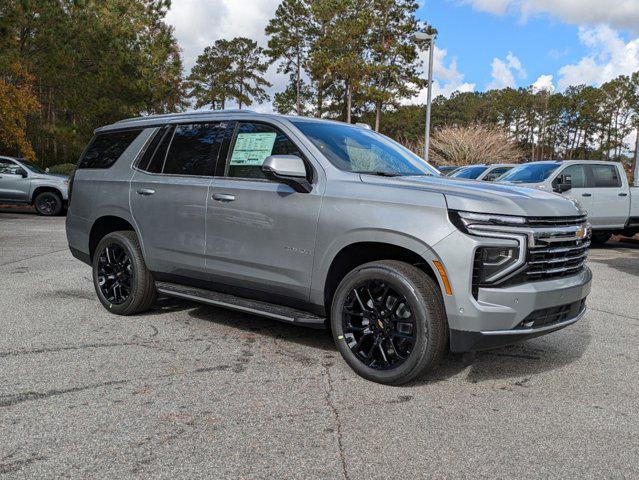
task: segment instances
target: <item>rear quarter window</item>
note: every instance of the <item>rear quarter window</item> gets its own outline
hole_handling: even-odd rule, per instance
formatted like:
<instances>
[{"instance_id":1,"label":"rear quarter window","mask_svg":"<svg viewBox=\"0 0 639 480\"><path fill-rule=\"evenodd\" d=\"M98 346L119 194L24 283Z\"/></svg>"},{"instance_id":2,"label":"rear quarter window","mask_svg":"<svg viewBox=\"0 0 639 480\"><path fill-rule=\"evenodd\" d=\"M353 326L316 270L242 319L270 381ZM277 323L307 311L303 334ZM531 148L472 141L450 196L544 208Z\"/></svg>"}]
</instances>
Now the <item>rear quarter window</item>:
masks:
<instances>
[{"instance_id":1,"label":"rear quarter window","mask_svg":"<svg viewBox=\"0 0 639 480\"><path fill-rule=\"evenodd\" d=\"M617 188L622 186L620 177L619 177L617 168L613 165L606 165L596 164L592 166L592 170L596 188Z\"/></svg>"},{"instance_id":2,"label":"rear quarter window","mask_svg":"<svg viewBox=\"0 0 639 480\"><path fill-rule=\"evenodd\" d=\"M136 130L130 130L114 132L106 132L95 135L87 148L78 165L78 169L105 169L109 168L119 159L122 154L131 144L135 140L142 130L137 128Z\"/></svg>"}]
</instances>

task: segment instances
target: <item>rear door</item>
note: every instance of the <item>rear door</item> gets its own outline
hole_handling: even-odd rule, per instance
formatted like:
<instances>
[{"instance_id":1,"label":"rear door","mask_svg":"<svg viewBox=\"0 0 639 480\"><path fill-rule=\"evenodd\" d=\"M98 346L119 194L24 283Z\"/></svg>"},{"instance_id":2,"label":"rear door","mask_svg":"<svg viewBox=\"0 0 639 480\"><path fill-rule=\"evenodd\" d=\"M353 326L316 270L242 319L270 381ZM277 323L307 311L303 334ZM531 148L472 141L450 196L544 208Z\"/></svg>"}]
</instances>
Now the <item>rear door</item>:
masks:
<instances>
[{"instance_id":1,"label":"rear door","mask_svg":"<svg viewBox=\"0 0 639 480\"><path fill-rule=\"evenodd\" d=\"M623 182L617 165L613 164L605 164L595 163L590 166L594 183L593 196L592 218L591 222L594 228L621 228L625 226L630 210L630 198L628 186Z\"/></svg>"},{"instance_id":2,"label":"rear door","mask_svg":"<svg viewBox=\"0 0 639 480\"><path fill-rule=\"evenodd\" d=\"M15 202L28 202L29 198L30 182L28 178L24 178L22 172L27 172L21 166L9 159L0 159L0 201Z\"/></svg>"},{"instance_id":3,"label":"rear door","mask_svg":"<svg viewBox=\"0 0 639 480\"><path fill-rule=\"evenodd\" d=\"M555 173L552 182L554 188L558 182L559 177L562 175L571 177L572 188L562 194L578 202L588 213L590 218L593 213L593 184L587 166L583 164L574 164L558 169Z\"/></svg>"},{"instance_id":4,"label":"rear door","mask_svg":"<svg viewBox=\"0 0 639 480\"><path fill-rule=\"evenodd\" d=\"M273 302L306 301L309 297L317 223L322 196L316 183L310 193L297 193L289 186L266 179L261 170L264 159L273 154L295 155L306 158L302 150L280 128L261 122L238 122L229 132L228 152L220 157L216 175L211 185L207 221L206 267L212 279L232 293L249 294L255 298L262 297ZM313 183L313 169L307 161L309 180Z\"/></svg>"},{"instance_id":5,"label":"rear door","mask_svg":"<svg viewBox=\"0 0 639 480\"><path fill-rule=\"evenodd\" d=\"M160 128L142 156L131 181L130 198L132 213L141 235L146 261L152 271L163 274L157 278L178 281L180 277L204 277L205 229L208 191L226 125L219 122L202 123L179 124Z\"/></svg>"}]
</instances>

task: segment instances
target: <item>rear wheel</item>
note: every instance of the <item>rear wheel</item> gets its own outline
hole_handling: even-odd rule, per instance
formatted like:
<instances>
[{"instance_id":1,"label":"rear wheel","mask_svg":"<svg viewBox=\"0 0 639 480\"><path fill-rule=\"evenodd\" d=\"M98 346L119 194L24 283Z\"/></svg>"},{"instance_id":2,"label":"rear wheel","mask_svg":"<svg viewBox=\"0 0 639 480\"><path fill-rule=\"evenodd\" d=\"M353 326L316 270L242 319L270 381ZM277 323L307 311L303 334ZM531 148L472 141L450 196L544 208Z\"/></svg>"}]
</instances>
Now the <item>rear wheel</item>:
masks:
<instances>
[{"instance_id":1,"label":"rear wheel","mask_svg":"<svg viewBox=\"0 0 639 480\"><path fill-rule=\"evenodd\" d=\"M598 245L602 245L609 241L612 235L612 234L605 232L593 232L592 237L592 241L593 243Z\"/></svg>"},{"instance_id":2,"label":"rear wheel","mask_svg":"<svg viewBox=\"0 0 639 480\"><path fill-rule=\"evenodd\" d=\"M347 275L338 286L331 308L331 323L334 339L343 358L355 372L366 379L384 384L397 385L409 382L435 367L441 359L446 349L448 338L448 326L440 291L436 283L422 271L409 264L391 260L368 263L358 267Z\"/></svg>"},{"instance_id":3,"label":"rear wheel","mask_svg":"<svg viewBox=\"0 0 639 480\"><path fill-rule=\"evenodd\" d=\"M62 198L56 193L47 191L49 192L44 192L37 195L34 201L34 205L38 214L45 216L55 216L60 214L63 208Z\"/></svg>"},{"instance_id":4,"label":"rear wheel","mask_svg":"<svg viewBox=\"0 0 639 480\"><path fill-rule=\"evenodd\" d=\"M135 233L131 231L120 231L108 234L99 243L93 256L93 279L96 292L100 301L110 312L120 315L130 315L148 310L155 302L157 295L153 278L144 261L138 239Z\"/></svg>"}]
</instances>

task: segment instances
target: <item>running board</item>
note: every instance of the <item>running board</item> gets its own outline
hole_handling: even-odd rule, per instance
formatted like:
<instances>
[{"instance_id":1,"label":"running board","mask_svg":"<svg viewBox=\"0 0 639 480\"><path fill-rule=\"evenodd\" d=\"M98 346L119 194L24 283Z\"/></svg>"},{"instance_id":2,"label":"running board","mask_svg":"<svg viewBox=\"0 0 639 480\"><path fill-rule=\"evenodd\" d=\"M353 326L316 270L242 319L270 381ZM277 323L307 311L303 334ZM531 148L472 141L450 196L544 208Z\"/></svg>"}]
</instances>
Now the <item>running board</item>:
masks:
<instances>
[{"instance_id":1,"label":"running board","mask_svg":"<svg viewBox=\"0 0 639 480\"><path fill-rule=\"evenodd\" d=\"M260 301L252 300L232 295L198 288L163 282L156 282L157 291L162 294L215 306L268 318L292 324L316 328L325 328L325 318L301 310Z\"/></svg>"}]
</instances>

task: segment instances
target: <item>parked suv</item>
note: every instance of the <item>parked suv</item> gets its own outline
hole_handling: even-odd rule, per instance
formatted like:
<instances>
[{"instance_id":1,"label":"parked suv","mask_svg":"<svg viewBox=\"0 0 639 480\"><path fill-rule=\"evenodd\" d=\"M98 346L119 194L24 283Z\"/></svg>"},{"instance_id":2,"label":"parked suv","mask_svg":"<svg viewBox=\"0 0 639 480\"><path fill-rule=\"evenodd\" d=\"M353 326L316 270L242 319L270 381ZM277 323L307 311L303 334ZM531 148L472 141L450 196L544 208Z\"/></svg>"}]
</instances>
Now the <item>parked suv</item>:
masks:
<instances>
[{"instance_id":1,"label":"parked suv","mask_svg":"<svg viewBox=\"0 0 639 480\"><path fill-rule=\"evenodd\" d=\"M33 205L40 215L52 216L60 214L63 210L68 199L68 175L52 175L27 160L10 157L0 156L0 203L4 204L27 205Z\"/></svg>"},{"instance_id":2,"label":"parked suv","mask_svg":"<svg viewBox=\"0 0 639 480\"><path fill-rule=\"evenodd\" d=\"M95 289L100 302L114 314L129 315L150 309L158 293L220 306L299 325L331 329L336 345L348 364L364 378L387 384L403 384L435 366L447 349L458 352L494 347L558 330L582 318L591 284L591 273L585 264L590 231L583 211L571 200L539 190L446 178L414 154L388 138L364 128L323 120L228 111L184 114L131 119L98 129L77 167L67 219L67 235L72 254L92 266Z\"/></svg>"},{"instance_id":3,"label":"parked suv","mask_svg":"<svg viewBox=\"0 0 639 480\"><path fill-rule=\"evenodd\" d=\"M624 169L621 163L604 161L584 160L573 160L569 161L542 161L520 165L497 180L515 184L560 193L579 202L586 211L593 230L593 241L597 243L606 243L614 233L632 236L639 232L639 188L630 186Z\"/></svg>"}]
</instances>

